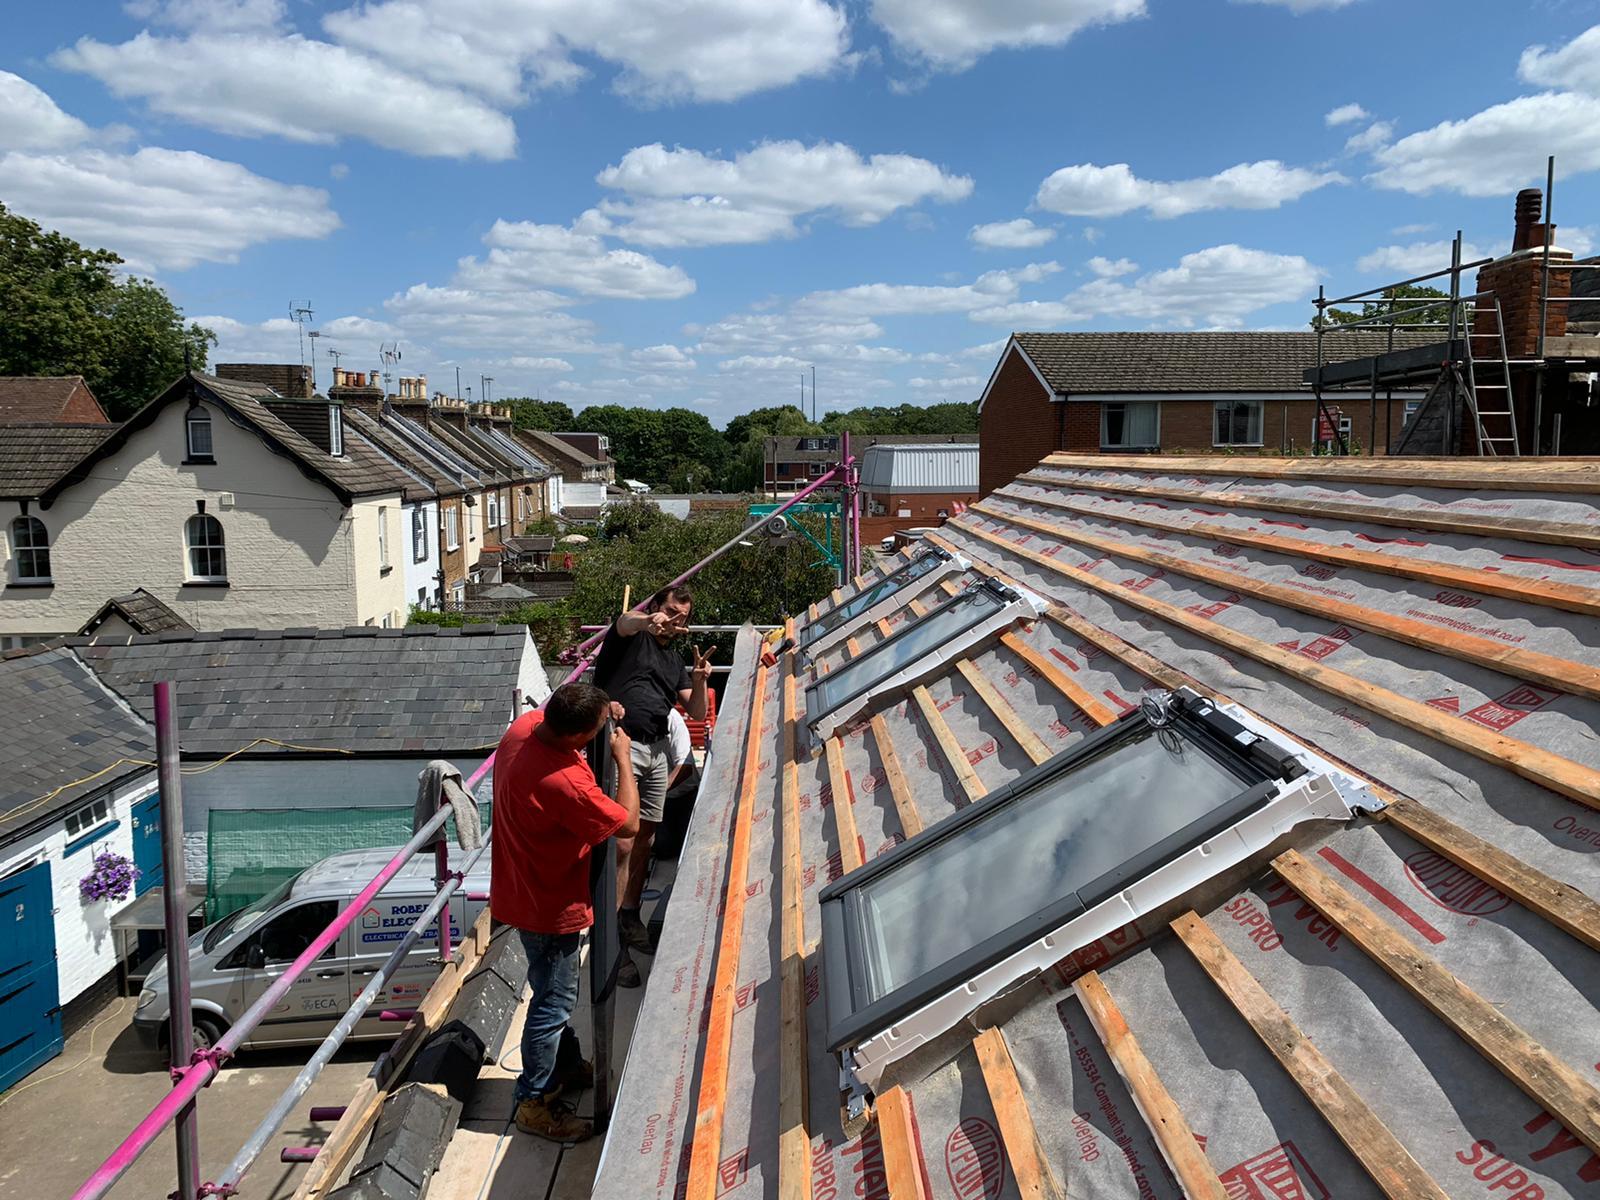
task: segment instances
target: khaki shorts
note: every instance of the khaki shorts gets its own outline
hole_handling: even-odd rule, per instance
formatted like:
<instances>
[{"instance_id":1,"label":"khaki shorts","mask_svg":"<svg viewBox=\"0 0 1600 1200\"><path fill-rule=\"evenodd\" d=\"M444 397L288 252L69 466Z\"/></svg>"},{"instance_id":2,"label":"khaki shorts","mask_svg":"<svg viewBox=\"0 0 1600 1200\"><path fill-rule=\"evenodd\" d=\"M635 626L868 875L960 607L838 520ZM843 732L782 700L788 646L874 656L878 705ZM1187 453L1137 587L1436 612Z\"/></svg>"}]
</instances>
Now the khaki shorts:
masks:
<instances>
[{"instance_id":1,"label":"khaki shorts","mask_svg":"<svg viewBox=\"0 0 1600 1200\"><path fill-rule=\"evenodd\" d=\"M661 823L668 783L670 737L665 735L653 742L633 741L631 748L632 764L640 799L640 820L656 824Z\"/></svg>"}]
</instances>

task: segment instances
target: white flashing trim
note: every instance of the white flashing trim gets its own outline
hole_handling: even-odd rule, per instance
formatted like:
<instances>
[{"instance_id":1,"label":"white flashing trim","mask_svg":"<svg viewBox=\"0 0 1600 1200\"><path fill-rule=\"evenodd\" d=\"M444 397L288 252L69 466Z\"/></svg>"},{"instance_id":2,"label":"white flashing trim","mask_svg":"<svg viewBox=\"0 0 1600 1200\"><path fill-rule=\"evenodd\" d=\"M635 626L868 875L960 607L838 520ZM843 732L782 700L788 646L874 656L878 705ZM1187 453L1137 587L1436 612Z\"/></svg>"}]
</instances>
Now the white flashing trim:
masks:
<instances>
[{"instance_id":1,"label":"white flashing trim","mask_svg":"<svg viewBox=\"0 0 1600 1200\"><path fill-rule=\"evenodd\" d=\"M908 604L907 593L914 597L923 594L949 575L965 573L971 566L970 560L958 555L952 555L949 559L930 572L894 591L851 621L839 627L804 647L805 654L811 659L844 641L866 626ZM850 603L853 596L882 582L882 578L864 584L851 596L841 599L841 606ZM902 569L910 560L894 569Z\"/></svg>"},{"instance_id":2,"label":"white flashing trim","mask_svg":"<svg viewBox=\"0 0 1600 1200\"><path fill-rule=\"evenodd\" d=\"M978 401L977 410L980 416L992 388L1013 349L1019 353L1051 401L1062 399L1045 379L1032 359L1020 345L1013 334L1009 339Z\"/></svg>"},{"instance_id":3,"label":"white flashing trim","mask_svg":"<svg viewBox=\"0 0 1600 1200\"><path fill-rule=\"evenodd\" d=\"M1167 392L1150 391L1118 393L1114 392L1078 393L1055 397L1073 403L1192 402L1208 402L1253 400L1276 403L1283 402L1314 402L1316 398L1309 385L1303 392ZM1338 389L1324 389L1324 400L1332 397L1346 401L1371 400L1369 389L1361 388L1356 390ZM1425 391L1412 389L1404 390L1395 389L1391 396L1396 401L1424 397ZM1378 399L1385 399L1387 392Z\"/></svg>"},{"instance_id":4,"label":"white flashing trim","mask_svg":"<svg viewBox=\"0 0 1600 1200\"><path fill-rule=\"evenodd\" d=\"M1376 811L1385 806L1366 786L1299 742L1234 705L1217 703L1215 707L1259 736L1289 750L1309 772L1286 785L1266 805L1205 842L1024 947L949 992L842 1053L842 1063L864 1087L875 1090L887 1066L959 1024L983 1004L1093 942L1154 911L1266 849L1296 825L1309 820L1347 820L1358 811Z\"/></svg>"},{"instance_id":5,"label":"white flashing trim","mask_svg":"<svg viewBox=\"0 0 1600 1200\"><path fill-rule=\"evenodd\" d=\"M1020 599L1007 605L968 630L908 665L862 694L823 715L813 728L819 743L831 736L836 729L847 724L874 704L880 697L910 688L964 655L973 647L1021 619L1032 619L1043 614L1050 605L1045 599L1026 589L1012 588L1020 593Z\"/></svg>"}]
</instances>

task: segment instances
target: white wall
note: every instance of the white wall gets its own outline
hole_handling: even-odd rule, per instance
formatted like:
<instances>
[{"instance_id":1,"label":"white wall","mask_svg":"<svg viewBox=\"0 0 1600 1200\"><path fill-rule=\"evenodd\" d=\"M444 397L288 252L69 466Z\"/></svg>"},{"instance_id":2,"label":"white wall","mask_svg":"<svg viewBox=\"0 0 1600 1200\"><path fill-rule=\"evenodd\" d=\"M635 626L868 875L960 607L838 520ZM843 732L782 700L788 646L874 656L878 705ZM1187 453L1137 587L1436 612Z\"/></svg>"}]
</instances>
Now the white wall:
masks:
<instances>
[{"instance_id":1,"label":"white wall","mask_svg":"<svg viewBox=\"0 0 1600 1200\"><path fill-rule=\"evenodd\" d=\"M406 605L404 561L409 557L410 531L408 517L403 531L401 498L397 496L357 501L351 508L349 529L353 547L352 578L356 624L381 624L386 615L394 626L404 625ZM380 517L387 531L388 570L384 571L379 534Z\"/></svg>"},{"instance_id":2,"label":"white wall","mask_svg":"<svg viewBox=\"0 0 1600 1200\"><path fill-rule=\"evenodd\" d=\"M48 859L51 867L60 1004L66 1004L117 967L117 939L108 926L111 918L136 898L132 891L124 901L101 900L85 904L79 892L79 881L89 872L94 856L106 850L133 859L132 805L158 790L154 771L119 787L109 799L110 818L121 823L110 834L64 858L64 848L70 840L62 819L0 849L0 877Z\"/></svg>"},{"instance_id":3,"label":"white wall","mask_svg":"<svg viewBox=\"0 0 1600 1200\"><path fill-rule=\"evenodd\" d=\"M439 527L438 505L436 501L428 501L421 504L405 504L401 520L402 550L405 597L401 612L409 612L409 605L416 603L419 589L426 589L428 607L436 607L438 582L435 576L440 566ZM427 555L421 562L416 561L414 553L413 513L418 510L422 512L427 544Z\"/></svg>"},{"instance_id":4,"label":"white wall","mask_svg":"<svg viewBox=\"0 0 1600 1200\"><path fill-rule=\"evenodd\" d=\"M211 409L216 465L185 465L184 403L173 403L115 453L95 464L88 479L65 490L49 508L29 507L49 529L54 587L0 590L0 634L75 632L110 597L144 587L199 629L238 627L345 626L402 606L403 573L396 568L392 581L377 581L375 532L370 531L360 557L352 538L352 516L324 486L307 478L290 461L269 452L254 432L235 426L219 409ZM229 588L185 587L184 523L201 499L224 526ZM19 512L16 501L0 501L0 538L9 539L9 522ZM397 519L391 537L398 537L399 494L385 501ZM375 573L370 583L356 587L358 569ZM14 570L9 544L5 545L7 576Z\"/></svg>"},{"instance_id":5,"label":"white wall","mask_svg":"<svg viewBox=\"0 0 1600 1200\"><path fill-rule=\"evenodd\" d=\"M563 508L572 507L604 506L608 503L605 483L578 483L566 482L561 490L561 500Z\"/></svg>"}]
</instances>

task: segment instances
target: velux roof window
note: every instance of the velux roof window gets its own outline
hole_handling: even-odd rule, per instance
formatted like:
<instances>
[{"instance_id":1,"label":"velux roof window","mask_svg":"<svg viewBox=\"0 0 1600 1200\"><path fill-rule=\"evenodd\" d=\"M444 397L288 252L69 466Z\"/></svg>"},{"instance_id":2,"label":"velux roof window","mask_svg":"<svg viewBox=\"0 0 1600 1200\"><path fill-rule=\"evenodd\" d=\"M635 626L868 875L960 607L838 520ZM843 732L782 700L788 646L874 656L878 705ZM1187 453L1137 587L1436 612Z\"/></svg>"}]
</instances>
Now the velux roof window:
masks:
<instances>
[{"instance_id":1,"label":"velux roof window","mask_svg":"<svg viewBox=\"0 0 1600 1200\"><path fill-rule=\"evenodd\" d=\"M960 1021L986 999L1270 845L1291 823L1310 817L1347 817L1351 811L1318 760L1290 752L1188 690L1158 697L1025 775L826 888L820 896L830 1050L849 1052L858 1079L872 1087L886 1064Z\"/></svg>"},{"instance_id":2,"label":"velux roof window","mask_svg":"<svg viewBox=\"0 0 1600 1200\"><path fill-rule=\"evenodd\" d=\"M807 626L801 637L800 648L809 653L816 653L839 641L853 629L904 604L915 592L905 592L909 586L925 579L927 587L948 571L964 569L965 564L942 549L930 546L909 561L877 581L865 586L853 596L821 614Z\"/></svg>"},{"instance_id":3,"label":"velux roof window","mask_svg":"<svg viewBox=\"0 0 1600 1200\"><path fill-rule=\"evenodd\" d=\"M980 637L1026 612L1031 617L1036 610L1022 594L994 580L988 579L945 600L923 616L902 624L895 632L816 680L806 690L807 722L824 737L851 715L857 703L881 689L909 679L912 674L923 675L966 650Z\"/></svg>"}]
</instances>

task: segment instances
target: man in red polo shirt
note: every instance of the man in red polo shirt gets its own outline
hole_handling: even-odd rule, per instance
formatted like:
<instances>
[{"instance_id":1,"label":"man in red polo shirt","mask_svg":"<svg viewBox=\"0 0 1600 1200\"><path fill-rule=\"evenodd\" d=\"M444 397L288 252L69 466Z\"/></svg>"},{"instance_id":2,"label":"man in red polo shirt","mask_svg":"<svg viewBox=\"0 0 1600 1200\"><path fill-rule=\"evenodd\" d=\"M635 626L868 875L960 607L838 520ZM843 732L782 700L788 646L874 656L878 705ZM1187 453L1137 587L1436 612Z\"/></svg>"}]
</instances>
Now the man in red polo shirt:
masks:
<instances>
[{"instance_id":1,"label":"man in red polo shirt","mask_svg":"<svg viewBox=\"0 0 1600 1200\"><path fill-rule=\"evenodd\" d=\"M560 1081L554 1080L557 1048L578 996L580 934L593 923L589 882L591 849L613 835L630 837L637 833L639 797L631 765L631 741L619 726L612 732L609 749L618 767L618 795L615 802L599 788L583 751L602 730L611 706L606 693L589 684L568 684L553 692L543 709L525 713L510 726L497 748L494 773L491 910L495 919L518 929L526 953L532 994L522 1036L522 1069L515 1086L516 1122L522 1131L565 1143L591 1137L593 1127L559 1102Z\"/></svg>"}]
</instances>

